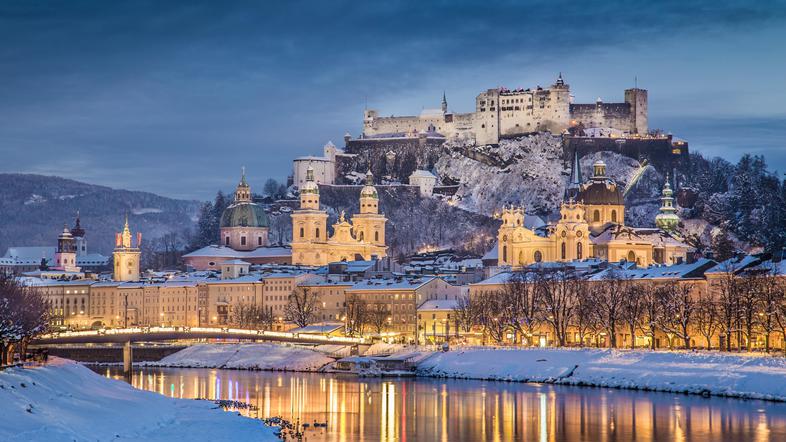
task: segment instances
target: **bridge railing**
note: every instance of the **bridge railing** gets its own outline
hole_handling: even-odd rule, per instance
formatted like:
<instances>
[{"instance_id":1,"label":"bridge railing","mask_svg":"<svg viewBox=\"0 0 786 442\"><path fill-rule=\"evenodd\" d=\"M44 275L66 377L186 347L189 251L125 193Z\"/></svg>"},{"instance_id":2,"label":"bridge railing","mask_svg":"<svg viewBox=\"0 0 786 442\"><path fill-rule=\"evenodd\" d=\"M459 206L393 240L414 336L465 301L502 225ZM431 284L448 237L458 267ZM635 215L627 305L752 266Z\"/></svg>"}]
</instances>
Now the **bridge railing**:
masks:
<instances>
[{"instance_id":1,"label":"bridge railing","mask_svg":"<svg viewBox=\"0 0 786 442\"><path fill-rule=\"evenodd\" d=\"M150 335L161 334L192 336L201 334L220 337L221 335L234 336L246 336L250 338L273 338L295 340L301 339L316 342L322 341L326 343L343 344L363 344L367 340L363 338L336 336L330 336L311 334L301 334L289 332L283 332L264 330L253 330L233 328L199 327L131 327L126 328L55 332L39 336L37 340L50 340L62 338L87 338L96 336L117 335L150 334Z\"/></svg>"}]
</instances>

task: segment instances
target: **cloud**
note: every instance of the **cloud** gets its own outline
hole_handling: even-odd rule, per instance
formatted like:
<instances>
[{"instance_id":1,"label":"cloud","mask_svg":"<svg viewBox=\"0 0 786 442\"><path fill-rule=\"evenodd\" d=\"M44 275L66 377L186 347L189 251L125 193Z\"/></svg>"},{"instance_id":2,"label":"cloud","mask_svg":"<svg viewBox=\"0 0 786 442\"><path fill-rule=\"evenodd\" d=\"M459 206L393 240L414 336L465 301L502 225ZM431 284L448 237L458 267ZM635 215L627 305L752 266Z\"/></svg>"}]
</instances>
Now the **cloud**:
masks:
<instances>
[{"instance_id":1,"label":"cloud","mask_svg":"<svg viewBox=\"0 0 786 442\"><path fill-rule=\"evenodd\" d=\"M234 172L242 163L261 175L285 179L294 154L315 153L326 139L339 140L345 129L358 133L363 103L382 107L384 113L416 112L444 89L451 90L451 106L472 107L472 96L484 88L513 83L526 87L551 81L555 72L569 66L579 94L600 94L623 89L618 77L632 78L634 66L662 61L650 69L688 75L697 63L671 67L669 53L656 51L659 43L668 41L700 54L706 46L702 39L749 34L758 29L772 29L783 40L786 8L782 2L574 2L545 0L526 2L449 1L433 2L205 2L30 2L0 5L0 134L0 151L7 159L1 170L57 170L59 154L78 155L92 165L67 171L74 179L104 177L100 184L207 198L215 181L235 181ZM718 88L674 83L650 94L669 98L663 109L683 109L686 94L714 96ZM735 81L745 82L746 71L730 65L728 76ZM721 60L729 57L716 48L703 55ZM162 174L163 165L175 172L177 180ZM94 168L108 170L106 174L87 173ZM196 173L206 179L186 180ZM750 57L764 50L753 47ZM133 165L135 174L123 172Z\"/></svg>"}]
</instances>

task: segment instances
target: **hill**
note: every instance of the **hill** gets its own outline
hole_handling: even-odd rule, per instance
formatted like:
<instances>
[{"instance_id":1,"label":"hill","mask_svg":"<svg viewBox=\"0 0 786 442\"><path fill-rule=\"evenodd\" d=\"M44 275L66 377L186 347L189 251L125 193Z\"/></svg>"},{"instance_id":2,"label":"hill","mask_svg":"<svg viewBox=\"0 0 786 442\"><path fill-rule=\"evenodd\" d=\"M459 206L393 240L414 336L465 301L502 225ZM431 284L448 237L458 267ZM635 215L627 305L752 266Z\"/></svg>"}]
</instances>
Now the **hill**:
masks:
<instances>
[{"instance_id":1,"label":"hill","mask_svg":"<svg viewBox=\"0 0 786 442\"><path fill-rule=\"evenodd\" d=\"M171 232L182 232L192 227L199 207L199 202L172 199L145 192L123 190L88 184L58 177L29 174L0 174L0 255L10 246L54 246L65 222L72 227L77 211L80 211L82 227L87 231L88 250L110 255L114 245L114 235L122 226L126 212L133 230L142 232L144 239L155 239Z\"/></svg>"}]
</instances>

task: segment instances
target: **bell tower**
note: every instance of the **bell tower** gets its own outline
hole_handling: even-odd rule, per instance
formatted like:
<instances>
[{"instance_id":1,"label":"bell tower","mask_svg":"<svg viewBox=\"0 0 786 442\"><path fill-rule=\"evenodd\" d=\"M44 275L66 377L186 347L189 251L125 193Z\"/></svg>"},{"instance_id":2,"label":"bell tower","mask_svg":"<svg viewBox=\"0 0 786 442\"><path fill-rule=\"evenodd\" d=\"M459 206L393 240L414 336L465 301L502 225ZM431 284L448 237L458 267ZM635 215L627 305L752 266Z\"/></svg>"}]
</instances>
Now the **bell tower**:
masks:
<instances>
[{"instance_id":1,"label":"bell tower","mask_svg":"<svg viewBox=\"0 0 786 442\"><path fill-rule=\"evenodd\" d=\"M306 174L306 180L300 191L300 208L292 212L291 216L292 226L292 263L304 265L321 265L326 263L327 257L322 247L328 241L327 222L328 214L320 208L320 202L319 187L315 181L313 168L309 167Z\"/></svg>"},{"instance_id":2,"label":"bell tower","mask_svg":"<svg viewBox=\"0 0 786 442\"><path fill-rule=\"evenodd\" d=\"M63 232L58 237L58 244L54 259L55 259L55 269L61 270L67 272L79 272L80 268L76 266L76 247L74 238L71 233L70 229L64 224Z\"/></svg>"},{"instance_id":3,"label":"bell tower","mask_svg":"<svg viewBox=\"0 0 786 442\"><path fill-rule=\"evenodd\" d=\"M116 234L116 245L113 254L114 268L113 277L115 281L137 281L140 277L141 233L137 232L135 245L133 244L131 232L128 223L128 217L126 214L124 226L122 232Z\"/></svg>"},{"instance_id":4,"label":"bell tower","mask_svg":"<svg viewBox=\"0 0 786 442\"><path fill-rule=\"evenodd\" d=\"M385 216L379 213L379 197L377 189L374 186L373 176L370 170L366 175L366 182L360 193L360 213L352 217L352 222L355 238L359 242L381 247L385 247L385 225L387 220Z\"/></svg>"}]
</instances>

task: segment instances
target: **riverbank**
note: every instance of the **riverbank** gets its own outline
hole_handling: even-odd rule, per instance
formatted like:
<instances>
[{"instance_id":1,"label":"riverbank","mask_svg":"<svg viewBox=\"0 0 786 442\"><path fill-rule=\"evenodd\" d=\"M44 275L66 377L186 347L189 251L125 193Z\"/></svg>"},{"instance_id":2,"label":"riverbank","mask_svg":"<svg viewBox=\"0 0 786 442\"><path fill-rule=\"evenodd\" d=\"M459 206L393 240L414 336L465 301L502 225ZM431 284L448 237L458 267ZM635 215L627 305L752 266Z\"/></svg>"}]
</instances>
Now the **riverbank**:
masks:
<instances>
[{"instance_id":1,"label":"riverbank","mask_svg":"<svg viewBox=\"0 0 786 442\"><path fill-rule=\"evenodd\" d=\"M711 352L665 352L581 349L508 349L466 348L432 355L418 364L417 371L419 376L546 383L659 391L781 401L786 401L786 358L761 355L742 355Z\"/></svg>"},{"instance_id":2,"label":"riverbank","mask_svg":"<svg viewBox=\"0 0 786 442\"><path fill-rule=\"evenodd\" d=\"M57 441L134 440L159 441L183 440L196 441L235 441L242 440L277 441L272 428L263 426L259 421L223 411L211 402L168 398L156 393L138 390L126 383L99 376L80 364L59 358L52 358L46 366L30 368L10 368L0 372L0 401L2 408L0 415L0 441Z\"/></svg>"},{"instance_id":3,"label":"riverbank","mask_svg":"<svg viewBox=\"0 0 786 442\"><path fill-rule=\"evenodd\" d=\"M311 349L273 344L199 344L184 349L178 352L165 357L158 361L140 363L139 366L162 367L213 368L282 371L316 371L335 360L322 353Z\"/></svg>"}]
</instances>

